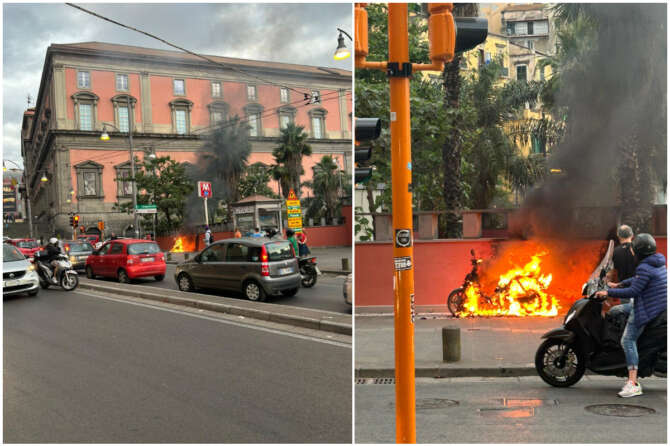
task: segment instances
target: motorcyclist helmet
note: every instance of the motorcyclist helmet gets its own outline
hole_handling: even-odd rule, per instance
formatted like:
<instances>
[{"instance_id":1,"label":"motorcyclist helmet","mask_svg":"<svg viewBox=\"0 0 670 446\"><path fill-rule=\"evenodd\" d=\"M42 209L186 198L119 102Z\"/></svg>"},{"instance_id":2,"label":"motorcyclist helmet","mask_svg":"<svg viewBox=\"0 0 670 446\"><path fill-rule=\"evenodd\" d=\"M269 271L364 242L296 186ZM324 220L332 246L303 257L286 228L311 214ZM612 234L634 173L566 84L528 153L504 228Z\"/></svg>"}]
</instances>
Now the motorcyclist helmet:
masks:
<instances>
[{"instance_id":1,"label":"motorcyclist helmet","mask_svg":"<svg viewBox=\"0 0 670 446\"><path fill-rule=\"evenodd\" d=\"M49 239L49 243L53 245L56 245L58 243L58 239L56 237L52 237Z\"/></svg>"},{"instance_id":2,"label":"motorcyclist helmet","mask_svg":"<svg viewBox=\"0 0 670 446\"><path fill-rule=\"evenodd\" d=\"M649 234L645 233L641 233L636 236L632 243L633 249L638 261L656 253L656 242L654 238Z\"/></svg>"},{"instance_id":3,"label":"motorcyclist helmet","mask_svg":"<svg viewBox=\"0 0 670 446\"><path fill-rule=\"evenodd\" d=\"M291 229L287 229L286 232L287 236L290 237L294 235L296 233Z\"/></svg>"}]
</instances>

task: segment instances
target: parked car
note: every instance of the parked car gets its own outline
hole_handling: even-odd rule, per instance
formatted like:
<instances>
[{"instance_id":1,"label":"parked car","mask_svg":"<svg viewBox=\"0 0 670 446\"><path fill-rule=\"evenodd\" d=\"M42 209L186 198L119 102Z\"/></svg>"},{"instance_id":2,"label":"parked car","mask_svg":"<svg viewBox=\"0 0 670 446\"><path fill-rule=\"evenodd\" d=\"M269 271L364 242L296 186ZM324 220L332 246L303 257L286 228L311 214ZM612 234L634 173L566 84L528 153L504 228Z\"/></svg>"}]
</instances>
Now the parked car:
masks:
<instances>
[{"instance_id":1,"label":"parked car","mask_svg":"<svg viewBox=\"0 0 670 446\"><path fill-rule=\"evenodd\" d=\"M120 283L127 283L131 280L142 277L153 277L158 281L162 281L165 275L166 265L164 256L156 242L138 239L118 239L105 242L99 250L94 251L86 258L86 276L91 279L97 276L116 277Z\"/></svg>"},{"instance_id":2,"label":"parked car","mask_svg":"<svg viewBox=\"0 0 670 446\"><path fill-rule=\"evenodd\" d=\"M63 242L65 252L69 257L73 269L84 269L86 265L86 261L89 255L91 255L94 250L93 246L87 241L83 239L64 241Z\"/></svg>"},{"instance_id":3,"label":"parked car","mask_svg":"<svg viewBox=\"0 0 670 446\"><path fill-rule=\"evenodd\" d=\"M175 280L181 291L192 291L199 288L240 291L251 301L263 301L267 296L281 293L286 296L293 296L299 291L301 278L297 261L290 242L283 240L273 240L266 238L257 238L246 237L222 240L212 244L193 258L178 265L175 274Z\"/></svg>"},{"instance_id":4,"label":"parked car","mask_svg":"<svg viewBox=\"0 0 670 446\"><path fill-rule=\"evenodd\" d=\"M85 240L87 241L93 246L100 241L100 236L95 234L83 234L85 235L80 235L77 240Z\"/></svg>"},{"instance_id":5,"label":"parked car","mask_svg":"<svg viewBox=\"0 0 670 446\"><path fill-rule=\"evenodd\" d=\"M3 297L16 294L27 293L31 296L37 295L39 291L39 278L36 272L35 265L29 262L16 246L7 243L3 243Z\"/></svg>"},{"instance_id":6,"label":"parked car","mask_svg":"<svg viewBox=\"0 0 670 446\"><path fill-rule=\"evenodd\" d=\"M29 259L34 256L35 252L36 252L40 249L38 242L34 239L26 238L19 238L17 239L8 239L7 242L17 247L24 256Z\"/></svg>"},{"instance_id":7,"label":"parked car","mask_svg":"<svg viewBox=\"0 0 670 446\"><path fill-rule=\"evenodd\" d=\"M353 274L349 273L346 278L343 284L343 295L345 303L349 305L352 305L352 275Z\"/></svg>"}]
</instances>

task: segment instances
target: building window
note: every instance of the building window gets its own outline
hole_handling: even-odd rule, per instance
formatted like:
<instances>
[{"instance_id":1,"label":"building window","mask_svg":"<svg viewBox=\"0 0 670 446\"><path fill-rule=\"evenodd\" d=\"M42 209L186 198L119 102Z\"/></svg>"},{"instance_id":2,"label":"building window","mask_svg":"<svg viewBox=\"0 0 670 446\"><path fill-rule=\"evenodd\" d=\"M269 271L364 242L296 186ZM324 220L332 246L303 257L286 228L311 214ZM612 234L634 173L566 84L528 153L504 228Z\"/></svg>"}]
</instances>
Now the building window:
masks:
<instances>
[{"instance_id":1,"label":"building window","mask_svg":"<svg viewBox=\"0 0 670 446\"><path fill-rule=\"evenodd\" d=\"M212 82L211 87L211 93L212 97L221 97L221 83L219 82Z\"/></svg>"},{"instance_id":2,"label":"building window","mask_svg":"<svg viewBox=\"0 0 670 446\"><path fill-rule=\"evenodd\" d=\"M262 122L261 118L263 110L263 107L259 104L255 103L253 104L249 104L244 107L245 113L247 117L247 123L249 127L249 136L255 137L259 137L263 136L262 127Z\"/></svg>"},{"instance_id":3,"label":"building window","mask_svg":"<svg viewBox=\"0 0 670 446\"><path fill-rule=\"evenodd\" d=\"M526 43L526 47L531 50L534 49L534 41L532 40L527 40Z\"/></svg>"},{"instance_id":4,"label":"building window","mask_svg":"<svg viewBox=\"0 0 670 446\"><path fill-rule=\"evenodd\" d=\"M283 114L285 115L280 115L280 129L285 129L291 122L291 116L287 115Z\"/></svg>"},{"instance_id":5,"label":"building window","mask_svg":"<svg viewBox=\"0 0 670 446\"><path fill-rule=\"evenodd\" d=\"M184 80L180 79L174 79L173 82L173 94L176 95L185 95L185 84Z\"/></svg>"},{"instance_id":6,"label":"building window","mask_svg":"<svg viewBox=\"0 0 670 446\"><path fill-rule=\"evenodd\" d=\"M289 89L284 87L281 87L280 90L280 102L283 103L288 103L290 99L289 98Z\"/></svg>"},{"instance_id":7,"label":"building window","mask_svg":"<svg viewBox=\"0 0 670 446\"><path fill-rule=\"evenodd\" d=\"M124 74L117 74L116 77L116 90L119 91L128 91L129 87L128 80L128 75Z\"/></svg>"},{"instance_id":8,"label":"building window","mask_svg":"<svg viewBox=\"0 0 670 446\"><path fill-rule=\"evenodd\" d=\"M129 132L129 124L128 117L129 119L128 110L128 106L122 106L117 109L117 115L118 127L120 131L125 132Z\"/></svg>"},{"instance_id":9,"label":"building window","mask_svg":"<svg viewBox=\"0 0 670 446\"><path fill-rule=\"evenodd\" d=\"M536 135L532 135L531 137L532 153L535 154L545 154L546 152L546 145L543 139L543 138L540 137Z\"/></svg>"},{"instance_id":10,"label":"building window","mask_svg":"<svg viewBox=\"0 0 670 446\"><path fill-rule=\"evenodd\" d=\"M75 122L79 130L91 131L96 128L96 121L98 96L89 92L79 92L72 95L73 103L74 101Z\"/></svg>"},{"instance_id":11,"label":"building window","mask_svg":"<svg viewBox=\"0 0 670 446\"><path fill-rule=\"evenodd\" d=\"M193 106L193 102L185 99L177 99L170 102L170 105L172 113L173 133L182 134L180 135L190 134L191 130L190 123L190 112Z\"/></svg>"},{"instance_id":12,"label":"building window","mask_svg":"<svg viewBox=\"0 0 670 446\"><path fill-rule=\"evenodd\" d=\"M535 22L534 23L534 31L536 35L544 35L548 34L548 21L537 21Z\"/></svg>"},{"instance_id":13,"label":"building window","mask_svg":"<svg viewBox=\"0 0 670 446\"><path fill-rule=\"evenodd\" d=\"M255 85L247 85L247 96L249 101L255 101L257 98L257 89Z\"/></svg>"},{"instance_id":14,"label":"building window","mask_svg":"<svg viewBox=\"0 0 670 446\"><path fill-rule=\"evenodd\" d=\"M78 198L103 198L102 189L101 178L103 166L90 160L77 164L75 168L77 175L77 184Z\"/></svg>"},{"instance_id":15,"label":"building window","mask_svg":"<svg viewBox=\"0 0 670 446\"><path fill-rule=\"evenodd\" d=\"M325 125L325 119L327 112L324 108L319 108L317 109L313 109L308 112L310 117L311 126L312 132L312 137L316 139L321 139L326 138Z\"/></svg>"},{"instance_id":16,"label":"building window","mask_svg":"<svg viewBox=\"0 0 670 446\"><path fill-rule=\"evenodd\" d=\"M530 21L531 22L527 22L527 34L531 35L534 34L533 30L533 26L534 22Z\"/></svg>"},{"instance_id":17,"label":"building window","mask_svg":"<svg viewBox=\"0 0 670 446\"><path fill-rule=\"evenodd\" d=\"M79 130L93 131L92 104L85 104L81 103L79 106Z\"/></svg>"},{"instance_id":18,"label":"building window","mask_svg":"<svg viewBox=\"0 0 670 446\"><path fill-rule=\"evenodd\" d=\"M527 81L527 66L525 65L517 65L516 68L516 76L517 80L523 81Z\"/></svg>"},{"instance_id":19,"label":"building window","mask_svg":"<svg viewBox=\"0 0 670 446\"><path fill-rule=\"evenodd\" d=\"M87 71L78 71L77 76L77 84L78 88L84 88L88 89L91 88L90 77L90 73Z\"/></svg>"},{"instance_id":20,"label":"building window","mask_svg":"<svg viewBox=\"0 0 670 446\"><path fill-rule=\"evenodd\" d=\"M296 108L289 105L279 107L278 113L279 117L280 130L282 130L288 126L289 124L294 122L296 113Z\"/></svg>"},{"instance_id":21,"label":"building window","mask_svg":"<svg viewBox=\"0 0 670 446\"><path fill-rule=\"evenodd\" d=\"M129 126L130 120L128 106L129 102L134 111L137 100L129 95L117 95L111 99L113 104L115 120L115 125L121 132L129 132Z\"/></svg>"},{"instance_id":22,"label":"building window","mask_svg":"<svg viewBox=\"0 0 670 446\"><path fill-rule=\"evenodd\" d=\"M210 116L210 126L213 126L227 119L229 109L229 105L222 101L216 101L208 105Z\"/></svg>"},{"instance_id":23,"label":"building window","mask_svg":"<svg viewBox=\"0 0 670 446\"><path fill-rule=\"evenodd\" d=\"M507 25L507 34L510 35L514 35L515 33L515 26L514 22L508 22Z\"/></svg>"},{"instance_id":24,"label":"building window","mask_svg":"<svg viewBox=\"0 0 670 446\"><path fill-rule=\"evenodd\" d=\"M312 90L311 93L310 103L313 104L320 104L321 102L320 92L317 90Z\"/></svg>"},{"instance_id":25,"label":"building window","mask_svg":"<svg viewBox=\"0 0 670 446\"><path fill-rule=\"evenodd\" d=\"M117 193L117 197L132 197L133 190L131 178L130 162L126 162L115 167L116 171Z\"/></svg>"},{"instance_id":26,"label":"building window","mask_svg":"<svg viewBox=\"0 0 670 446\"><path fill-rule=\"evenodd\" d=\"M528 22L515 22L514 25L515 26L514 30L514 34L517 35L527 35L528 33Z\"/></svg>"}]
</instances>

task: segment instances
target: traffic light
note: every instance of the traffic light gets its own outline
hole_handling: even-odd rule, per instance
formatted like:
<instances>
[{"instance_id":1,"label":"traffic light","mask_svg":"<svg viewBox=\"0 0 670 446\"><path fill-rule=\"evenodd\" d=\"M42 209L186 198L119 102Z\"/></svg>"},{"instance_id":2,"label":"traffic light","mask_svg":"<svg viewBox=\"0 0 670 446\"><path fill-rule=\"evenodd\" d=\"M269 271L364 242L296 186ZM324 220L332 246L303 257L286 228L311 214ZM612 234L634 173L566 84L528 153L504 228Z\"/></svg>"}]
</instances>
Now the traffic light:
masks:
<instances>
[{"instance_id":1,"label":"traffic light","mask_svg":"<svg viewBox=\"0 0 670 446\"><path fill-rule=\"evenodd\" d=\"M488 33L488 21L486 18L472 17L456 17L455 19L456 30L455 53L461 53L470 50L486 40Z\"/></svg>"},{"instance_id":2,"label":"traffic light","mask_svg":"<svg viewBox=\"0 0 670 446\"><path fill-rule=\"evenodd\" d=\"M72 225L73 227L77 227L79 222L79 217L78 215L74 215L72 218Z\"/></svg>"},{"instance_id":3,"label":"traffic light","mask_svg":"<svg viewBox=\"0 0 670 446\"><path fill-rule=\"evenodd\" d=\"M372 174L372 168L367 166L359 167L359 163L364 163L370 159L372 152L371 142L380 136L381 128L381 120L378 118L356 118L355 125L355 160L356 164L355 173L355 183L360 183L368 181Z\"/></svg>"},{"instance_id":4,"label":"traffic light","mask_svg":"<svg viewBox=\"0 0 670 446\"><path fill-rule=\"evenodd\" d=\"M71 227L75 226L74 223L74 217L75 216L71 215L69 217L69 222Z\"/></svg>"}]
</instances>

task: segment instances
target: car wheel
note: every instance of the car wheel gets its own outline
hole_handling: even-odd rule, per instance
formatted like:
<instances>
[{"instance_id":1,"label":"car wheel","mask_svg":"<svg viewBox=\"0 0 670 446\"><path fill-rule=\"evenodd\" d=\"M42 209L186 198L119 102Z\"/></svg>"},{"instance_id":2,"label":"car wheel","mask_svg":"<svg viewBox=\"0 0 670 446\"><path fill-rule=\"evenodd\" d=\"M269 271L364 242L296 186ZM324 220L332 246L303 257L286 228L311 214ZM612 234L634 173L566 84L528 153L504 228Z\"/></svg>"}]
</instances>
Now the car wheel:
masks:
<instances>
[{"instance_id":1,"label":"car wheel","mask_svg":"<svg viewBox=\"0 0 670 446\"><path fill-rule=\"evenodd\" d=\"M192 280L187 274L183 273L178 276L177 281L178 287L180 291L187 292L194 291L194 285Z\"/></svg>"},{"instance_id":2,"label":"car wheel","mask_svg":"<svg viewBox=\"0 0 670 446\"><path fill-rule=\"evenodd\" d=\"M122 283L128 283L131 281L130 280L125 270L122 269L118 271L117 276L119 282Z\"/></svg>"},{"instance_id":3,"label":"car wheel","mask_svg":"<svg viewBox=\"0 0 670 446\"><path fill-rule=\"evenodd\" d=\"M89 279L95 279L95 275L91 266L87 266L86 269L86 277Z\"/></svg>"},{"instance_id":4,"label":"car wheel","mask_svg":"<svg viewBox=\"0 0 670 446\"><path fill-rule=\"evenodd\" d=\"M295 288L291 289L282 291L282 295L287 297L291 297L296 295L299 289L300 288Z\"/></svg>"},{"instance_id":5,"label":"car wheel","mask_svg":"<svg viewBox=\"0 0 670 446\"><path fill-rule=\"evenodd\" d=\"M38 294L39 290L39 288L38 288L34 290L29 292L28 293L29 296L36 296Z\"/></svg>"},{"instance_id":6,"label":"car wheel","mask_svg":"<svg viewBox=\"0 0 670 446\"><path fill-rule=\"evenodd\" d=\"M161 282L159 281L163 281L165 276L163 275L156 275L155 278L155 280Z\"/></svg>"},{"instance_id":7,"label":"car wheel","mask_svg":"<svg viewBox=\"0 0 670 446\"><path fill-rule=\"evenodd\" d=\"M261 302L265 300L265 292L261 286L257 282L253 281L247 281L244 286L244 293L245 297L251 301L257 301Z\"/></svg>"}]
</instances>

